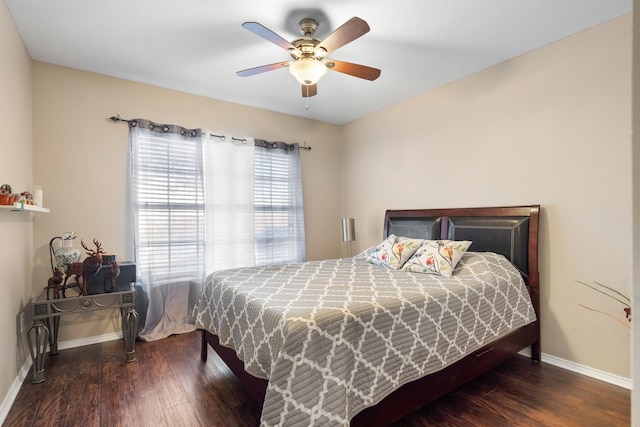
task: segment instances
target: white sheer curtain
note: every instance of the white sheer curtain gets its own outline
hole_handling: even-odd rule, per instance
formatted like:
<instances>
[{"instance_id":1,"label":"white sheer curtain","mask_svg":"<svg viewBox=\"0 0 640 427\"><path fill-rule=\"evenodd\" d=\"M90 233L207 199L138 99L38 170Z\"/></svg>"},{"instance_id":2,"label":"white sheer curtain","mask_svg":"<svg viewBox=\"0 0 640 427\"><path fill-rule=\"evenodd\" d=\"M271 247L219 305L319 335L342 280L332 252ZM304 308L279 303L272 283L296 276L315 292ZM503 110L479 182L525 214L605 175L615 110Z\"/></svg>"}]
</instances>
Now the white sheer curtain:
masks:
<instances>
[{"instance_id":1,"label":"white sheer curtain","mask_svg":"<svg viewBox=\"0 0 640 427\"><path fill-rule=\"evenodd\" d=\"M195 329L191 316L194 301L200 291L205 272L205 250L204 191L202 167L202 135L200 130L190 130L171 125L159 125L143 120L133 120L129 122L130 128L130 199L133 224L134 250L138 273L137 294L137 305L143 327L139 334L141 339L150 341L166 337L172 334L188 332Z\"/></svg>"},{"instance_id":2,"label":"white sheer curtain","mask_svg":"<svg viewBox=\"0 0 640 427\"><path fill-rule=\"evenodd\" d=\"M230 136L216 136L205 139L204 154L205 187L206 201L207 253L207 272L255 264L254 201L254 139L235 140Z\"/></svg>"},{"instance_id":3,"label":"white sheer curtain","mask_svg":"<svg viewBox=\"0 0 640 427\"><path fill-rule=\"evenodd\" d=\"M230 137L214 137L208 132L171 125L160 125L140 119L130 121L130 191L129 198L135 258L138 270L137 297L136 305L143 327L139 334L141 339L151 341L175 334L193 331L195 327L192 316L193 306L207 274L216 270L247 266L305 261L305 241L299 151L298 145L247 138L240 140Z\"/></svg>"},{"instance_id":4,"label":"white sheer curtain","mask_svg":"<svg viewBox=\"0 0 640 427\"><path fill-rule=\"evenodd\" d=\"M297 144L288 144L248 138L239 140L225 135L216 137L205 143L205 177L207 240L207 273L222 269L258 265L304 261L306 257L302 190L299 148Z\"/></svg>"}]
</instances>

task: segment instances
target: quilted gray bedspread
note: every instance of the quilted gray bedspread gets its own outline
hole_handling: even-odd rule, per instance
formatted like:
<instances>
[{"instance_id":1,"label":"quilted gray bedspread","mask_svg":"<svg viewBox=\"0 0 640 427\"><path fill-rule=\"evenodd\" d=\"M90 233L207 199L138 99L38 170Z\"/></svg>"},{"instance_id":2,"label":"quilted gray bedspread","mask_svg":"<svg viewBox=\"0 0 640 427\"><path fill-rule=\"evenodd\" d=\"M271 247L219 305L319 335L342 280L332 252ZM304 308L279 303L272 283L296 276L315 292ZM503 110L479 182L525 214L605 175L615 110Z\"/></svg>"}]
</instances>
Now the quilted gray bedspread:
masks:
<instances>
[{"instance_id":1,"label":"quilted gray bedspread","mask_svg":"<svg viewBox=\"0 0 640 427\"><path fill-rule=\"evenodd\" d=\"M195 309L196 327L207 330L218 336L222 345L234 349L251 375L269 380L260 426L348 426L350 419L363 409L375 404L403 384L439 370L514 329L537 320L528 292L518 271L503 256L492 253L466 253L451 278L393 270L367 263L364 256L277 266L242 268L215 272L208 277Z\"/></svg>"}]
</instances>

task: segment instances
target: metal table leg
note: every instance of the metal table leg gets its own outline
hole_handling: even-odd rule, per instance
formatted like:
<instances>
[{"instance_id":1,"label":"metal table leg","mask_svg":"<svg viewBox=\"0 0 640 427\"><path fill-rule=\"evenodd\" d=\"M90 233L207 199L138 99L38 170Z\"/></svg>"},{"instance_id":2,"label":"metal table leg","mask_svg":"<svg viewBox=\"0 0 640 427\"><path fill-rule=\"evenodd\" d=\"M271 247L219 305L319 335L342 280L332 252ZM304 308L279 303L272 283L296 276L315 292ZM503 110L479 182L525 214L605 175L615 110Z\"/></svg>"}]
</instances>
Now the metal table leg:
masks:
<instances>
[{"instance_id":1,"label":"metal table leg","mask_svg":"<svg viewBox=\"0 0 640 427\"><path fill-rule=\"evenodd\" d=\"M50 352L49 350L50 355L58 355L58 336L60 321L60 316L56 316L54 317L46 319L46 325L49 330L49 342Z\"/></svg>"},{"instance_id":2,"label":"metal table leg","mask_svg":"<svg viewBox=\"0 0 640 427\"><path fill-rule=\"evenodd\" d=\"M33 372L32 383L37 384L45 381L44 370L44 364L47 344L49 340L49 329L45 326L45 322L42 320L35 320L32 327L29 330L27 334L27 338L33 366Z\"/></svg>"},{"instance_id":3,"label":"metal table leg","mask_svg":"<svg viewBox=\"0 0 640 427\"><path fill-rule=\"evenodd\" d=\"M127 307L123 309L122 318L122 328L126 349L126 362L131 362L135 361L135 342L138 326L138 313L136 312L134 307Z\"/></svg>"}]
</instances>

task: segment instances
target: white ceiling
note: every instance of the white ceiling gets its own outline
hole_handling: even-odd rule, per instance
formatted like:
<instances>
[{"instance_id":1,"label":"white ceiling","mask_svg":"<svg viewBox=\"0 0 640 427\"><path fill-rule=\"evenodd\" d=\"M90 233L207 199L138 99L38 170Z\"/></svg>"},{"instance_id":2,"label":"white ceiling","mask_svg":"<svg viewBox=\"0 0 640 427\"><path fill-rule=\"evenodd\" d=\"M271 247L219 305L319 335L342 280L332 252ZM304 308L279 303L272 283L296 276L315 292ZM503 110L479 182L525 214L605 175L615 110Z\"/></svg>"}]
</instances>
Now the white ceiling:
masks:
<instances>
[{"instance_id":1,"label":"white ceiling","mask_svg":"<svg viewBox=\"0 0 640 427\"><path fill-rule=\"evenodd\" d=\"M33 59L240 104L336 124L345 123L631 11L631 0L396 0L336 0L304 1L282 0L262 1L234 0L4 0ZM257 21L289 41L300 38L298 21L307 16L321 23L314 37L321 40L354 15L368 21L371 31L353 42L331 53L330 58L371 66L383 70L380 78L373 82L331 71L318 82L318 95L309 99L308 111L299 85L285 68L249 77L237 77L235 71L291 59L286 51L242 28L244 21Z\"/></svg>"}]
</instances>

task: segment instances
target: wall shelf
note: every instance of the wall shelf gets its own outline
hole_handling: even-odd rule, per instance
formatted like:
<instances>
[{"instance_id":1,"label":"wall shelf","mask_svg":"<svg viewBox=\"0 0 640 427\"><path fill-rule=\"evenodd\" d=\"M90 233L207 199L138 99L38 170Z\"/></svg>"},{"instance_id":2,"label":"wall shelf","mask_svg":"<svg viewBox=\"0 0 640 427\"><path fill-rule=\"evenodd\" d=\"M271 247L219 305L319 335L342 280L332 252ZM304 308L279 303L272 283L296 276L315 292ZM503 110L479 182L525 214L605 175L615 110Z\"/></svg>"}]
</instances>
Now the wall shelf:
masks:
<instances>
[{"instance_id":1,"label":"wall shelf","mask_svg":"<svg viewBox=\"0 0 640 427\"><path fill-rule=\"evenodd\" d=\"M0 209L8 209L12 211L30 211L37 212L48 213L51 211L47 208L17 202L11 205L0 205Z\"/></svg>"}]
</instances>

